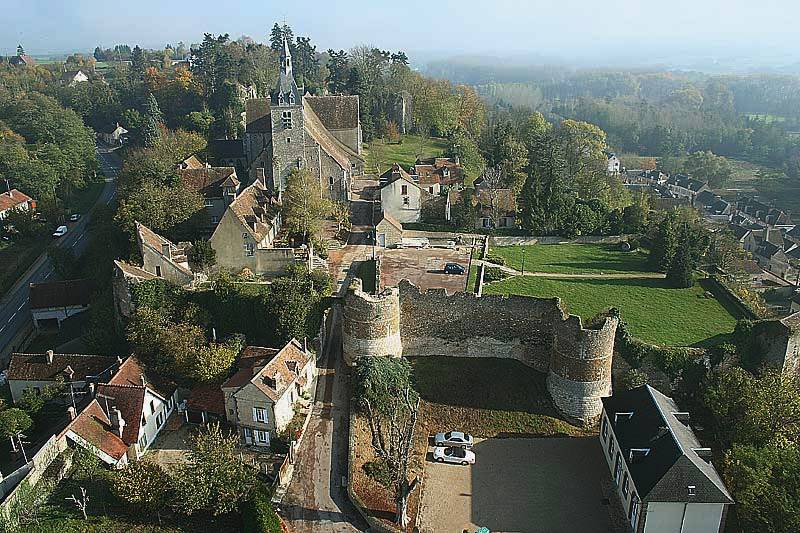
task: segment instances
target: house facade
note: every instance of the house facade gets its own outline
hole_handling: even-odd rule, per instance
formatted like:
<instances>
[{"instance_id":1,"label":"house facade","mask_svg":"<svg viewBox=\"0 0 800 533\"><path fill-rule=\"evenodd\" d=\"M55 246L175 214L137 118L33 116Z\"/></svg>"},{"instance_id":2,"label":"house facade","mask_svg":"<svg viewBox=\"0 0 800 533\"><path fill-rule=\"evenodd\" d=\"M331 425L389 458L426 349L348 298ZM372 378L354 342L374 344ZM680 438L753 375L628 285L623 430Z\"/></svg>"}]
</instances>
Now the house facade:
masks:
<instances>
[{"instance_id":1,"label":"house facade","mask_svg":"<svg viewBox=\"0 0 800 533\"><path fill-rule=\"evenodd\" d=\"M376 225L375 231L376 237L376 245L383 247L392 247L402 243L403 235L402 224L385 212L381 214L381 219Z\"/></svg>"},{"instance_id":2,"label":"house facade","mask_svg":"<svg viewBox=\"0 0 800 533\"><path fill-rule=\"evenodd\" d=\"M67 71L62 73L61 82L69 87L73 87L79 83L88 82L90 77L82 70L77 70L75 71Z\"/></svg>"},{"instance_id":3,"label":"house facade","mask_svg":"<svg viewBox=\"0 0 800 533\"><path fill-rule=\"evenodd\" d=\"M107 382L96 385L93 398L84 410L73 419L60 435L89 450L105 463L114 468L121 468L130 462L140 459L156 439L177 404L177 388L175 384L148 373L136 358L129 356Z\"/></svg>"},{"instance_id":4,"label":"house facade","mask_svg":"<svg viewBox=\"0 0 800 533\"><path fill-rule=\"evenodd\" d=\"M607 160L607 173L612 176L619 175L621 170L621 162L615 153L606 151L605 153Z\"/></svg>"},{"instance_id":5,"label":"house facade","mask_svg":"<svg viewBox=\"0 0 800 533\"><path fill-rule=\"evenodd\" d=\"M241 441L245 445L269 446L272 438L284 431L295 415L297 403L305 395L310 394L316 372L314 354L298 341L293 339L281 349L247 346L240 355L239 370L221 386L224 395L225 413L228 421L237 427Z\"/></svg>"},{"instance_id":6,"label":"house facade","mask_svg":"<svg viewBox=\"0 0 800 533\"><path fill-rule=\"evenodd\" d=\"M103 142L108 145L113 146L121 145L125 142L126 136L129 132L117 122L116 124L98 133L98 135Z\"/></svg>"},{"instance_id":7,"label":"house facade","mask_svg":"<svg viewBox=\"0 0 800 533\"><path fill-rule=\"evenodd\" d=\"M163 278L179 285L187 285L193 282L194 276L189 267L184 246L176 245L167 239L157 234L139 222L136 223L137 240L143 260L143 269L157 277Z\"/></svg>"},{"instance_id":8,"label":"house facade","mask_svg":"<svg viewBox=\"0 0 800 533\"><path fill-rule=\"evenodd\" d=\"M711 462L711 450L700 445L689 424L689 413L681 412L673 401L647 384L603 399L603 411L600 423L600 444L629 523L634 533L706 533L723 531L728 506L734 503L728 491Z\"/></svg>"},{"instance_id":9,"label":"house facade","mask_svg":"<svg viewBox=\"0 0 800 533\"><path fill-rule=\"evenodd\" d=\"M178 170L184 187L198 193L203 197L204 207L207 217L208 227L215 228L223 216L226 209L235 199L239 191L240 185L235 167L216 167L186 168Z\"/></svg>"},{"instance_id":10,"label":"house facade","mask_svg":"<svg viewBox=\"0 0 800 533\"><path fill-rule=\"evenodd\" d=\"M401 223L420 222L423 202L432 197L429 192L424 191L400 165L394 164L391 169L381 176L380 198L382 211L393 219Z\"/></svg>"},{"instance_id":11,"label":"house facade","mask_svg":"<svg viewBox=\"0 0 800 533\"><path fill-rule=\"evenodd\" d=\"M257 276L274 277L283 274L288 266L295 262L295 251L290 248L277 248L272 245L281 227L282 222L279 203L275 195L270 192L262 180L257 179L253 184L243 190L227 207L209 242L216 253L217 266L237 271L248 269Z\"/></svg>"}]
</instances>

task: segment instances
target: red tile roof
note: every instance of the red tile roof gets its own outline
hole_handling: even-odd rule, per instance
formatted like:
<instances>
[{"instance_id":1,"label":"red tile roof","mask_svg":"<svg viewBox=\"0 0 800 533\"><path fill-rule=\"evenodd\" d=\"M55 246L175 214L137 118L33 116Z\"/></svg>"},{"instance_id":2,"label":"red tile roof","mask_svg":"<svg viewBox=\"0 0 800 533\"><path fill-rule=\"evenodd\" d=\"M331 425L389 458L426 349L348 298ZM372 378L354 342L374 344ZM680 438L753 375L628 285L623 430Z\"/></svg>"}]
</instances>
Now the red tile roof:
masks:
<instances>
[{"instance_id":1,"label":"red tile roof","mask_svg":"<svg viewBox=\"0 0 800 533\"><path fill-rule=\"evenodd\" d=\"M129 447L119 436L111 425L111 421L97 400L95 399L67 426L62 434L71 431L118 461L126 454Z\"/></svg>"},{"instance_id":2,"label":"red tile roof","mask_svg":"<svg viewBox=\"0 0 800 533\"><path fill-rule=\"evenodd\" d=\"M129 357L122 364L109 382L112 385L121 385L142 387L144 382L154 392L165 399L169 399L177 389L176 384L152 372L147 372L146 368L134 357Z\"/></svg>"},{"instance_id":3,"label":"red tile roof","mask_svg":"<svg viewBox=\"0 0 800 533\"><path fill-rule=\"evenodd\" d=\"M131 445L137 442L141 425L141 420L144 407L145 393L146 389L142 386L103 384L98 384L96 391L96 399L105 411L108 404L108 412L115 407L119 410L125 423L123 430L122 439L126 444Z\"/></svg>"},{"instance_id":4,"label":"red tile roof","mask_svg":"<svg viewBox=\"0 0 800 533\"><path fill-rule=\"evenodd\" d=\"M90 355L68 354L53 354L53 363L47 364L46 354L32 354L14 353L11 357L7 373L7 379L25 381L50 381L59 376L66 376L67 367L73 371L72 381L83 381L88 376L98 376L118 363L117 359L113 357Z\"/></svg>"},{"instance_id":5,"label":"red tile roof","mask_svg":"<svg viewBox=\"0 0 800 533\"><path fill-rule=\"evenodd\" d=\"M28 204L34 201L33 199L20 191L16 189L10 189L12 190L0 194L0 212L3 211L14 208L22 204Z\"/></svg>"},{"instance_id":6,"label":"red tile roof","mask_svg":"<svg viewBox=\"0 0 800 533\"><path fill-rule=\"evenodd\" d=\"M244 364L249 365L252 361L257 364L242 368L238 371L222 385L222 388L239 388L251 382L269 398L276 402L288 387L298 379L298 374L308 363L312 357L311 352L305 352L299 341L293 339L275 354L273 348L247 347L242 351L248 355L244 358ZM258 357L259 353L274 355L266 362ZM278 384L273 382L277 374Z\"/></svg>"},{"instance_id":7,"label":"red tile roof","mask_svg":"<svg viewBox=\"0 0 800 533\"><path fill-rule=\"evenodd\" d=\"M220 386L213 384L199 384L193 388L187 402L187 409L195 411L203 411L224 416L225 414L224 396Z\"/></svg>"},{"instance_id":8,"label":"red tile roof","mask_svg":"<svg viewBox=\"0 0 800 533\"><path fill-rule=\"evenodd\" d=\"M91 281L84 279L79 280L70 280L41 283L31 283L29 297L31 309L38 309L58 307L88 306L90 301L92 286Z\"/></svg>"}]
</instances>

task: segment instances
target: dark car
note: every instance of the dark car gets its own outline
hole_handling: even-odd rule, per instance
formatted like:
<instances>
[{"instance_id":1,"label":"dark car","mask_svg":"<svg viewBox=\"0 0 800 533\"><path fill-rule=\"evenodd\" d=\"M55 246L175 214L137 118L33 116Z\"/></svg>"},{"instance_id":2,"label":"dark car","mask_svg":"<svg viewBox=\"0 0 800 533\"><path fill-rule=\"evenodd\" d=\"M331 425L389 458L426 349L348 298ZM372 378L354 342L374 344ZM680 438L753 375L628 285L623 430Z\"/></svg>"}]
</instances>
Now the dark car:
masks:
<instances>
[{"instance_id":1,"label":"dark car","mask_svg":"<svg viewBox=\"0 0 800 533\"><path fill-rule=\"evenodd\" d=\"M464 275L466 271L465 267L459 264L455 263L447 263L444 267L444 273L447 274Z\"/></svg>"}]
</instances>

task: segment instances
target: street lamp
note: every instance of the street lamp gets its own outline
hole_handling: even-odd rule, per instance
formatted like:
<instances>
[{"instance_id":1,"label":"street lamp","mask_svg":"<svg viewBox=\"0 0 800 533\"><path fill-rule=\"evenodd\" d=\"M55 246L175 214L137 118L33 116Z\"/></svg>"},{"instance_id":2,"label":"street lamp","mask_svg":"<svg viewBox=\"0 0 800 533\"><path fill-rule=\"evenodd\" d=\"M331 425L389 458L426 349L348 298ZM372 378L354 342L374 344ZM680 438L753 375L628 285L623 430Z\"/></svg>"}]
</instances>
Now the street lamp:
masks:
<instances>
[{"instance_id":1,"label":"street lamp","mask_svg":"<svg viewBox=\"0 0 800 533\"><path fill-rule=\"evenodd\" d=\"M525 272L525 257L526 249L524 244L520 242L519 246L521 246L522 250L521 273L522 272L523 276Z\"/></svg>"}]
</instances>

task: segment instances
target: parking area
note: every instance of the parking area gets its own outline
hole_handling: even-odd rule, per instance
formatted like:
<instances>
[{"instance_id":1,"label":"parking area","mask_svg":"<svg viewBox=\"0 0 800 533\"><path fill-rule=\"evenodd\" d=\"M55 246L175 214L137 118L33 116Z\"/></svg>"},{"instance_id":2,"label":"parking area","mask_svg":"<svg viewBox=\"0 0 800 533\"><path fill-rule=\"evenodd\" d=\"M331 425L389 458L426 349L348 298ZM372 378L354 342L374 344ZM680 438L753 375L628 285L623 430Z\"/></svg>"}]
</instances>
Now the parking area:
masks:
<instances>
[{"instance_id":1,"label":"parking area","mask_svg":"<svg viewBox=\"0 0 800 533\"><path fill-rule=\"evenodd\" d=\"M407 248L399 249L385 249L381 251L381 280L384 287L397 286L402 279L407 279L422 289L437 288L445 288L449 294L466 290L467 274L461 275L449 275L444 273L443 269L446 263L457 263L468 269L469 263L471 246L460 246L454 249L439 248L411 249Z\"/></svg>"},{"instance_id":2,"label":"parking area","mask_svg":"<svg viewBox=\"0 0 800 533\"><path fill-rule=\"evenodd\" d=\"M487 527L493 532L613 532L612 505L604 495L603 484L608 472L597 437L588 438L490 439L477 442L473 450L476 456L476 465L466 466L426 462L421 508L420 531L426 533L474 531L480 527Z\"/></svg>"}]
</instances>

